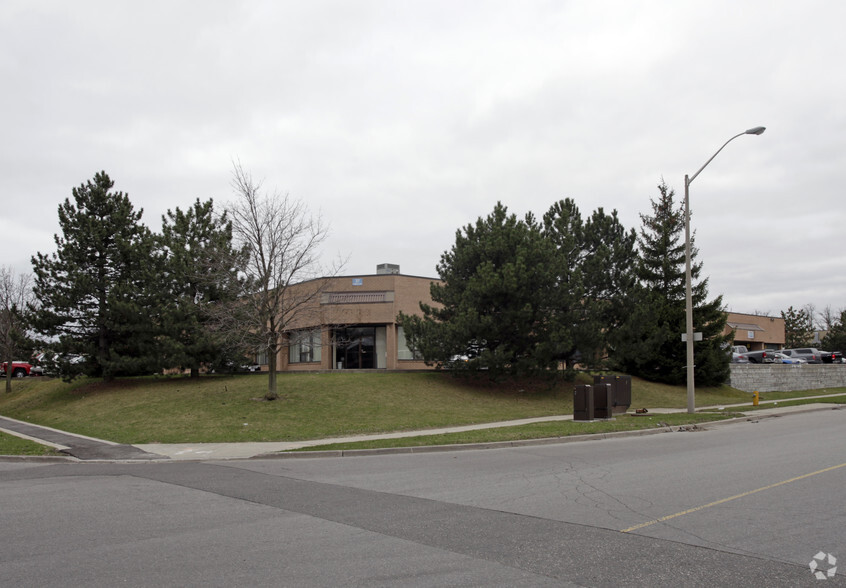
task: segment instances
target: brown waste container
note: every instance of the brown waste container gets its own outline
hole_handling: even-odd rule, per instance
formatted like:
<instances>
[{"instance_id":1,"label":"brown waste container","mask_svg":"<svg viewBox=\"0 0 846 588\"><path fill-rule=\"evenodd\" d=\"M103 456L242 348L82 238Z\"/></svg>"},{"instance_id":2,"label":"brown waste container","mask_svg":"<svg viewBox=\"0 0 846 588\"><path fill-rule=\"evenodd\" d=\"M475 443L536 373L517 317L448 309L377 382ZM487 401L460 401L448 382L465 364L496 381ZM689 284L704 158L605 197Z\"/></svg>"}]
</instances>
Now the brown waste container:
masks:
<instances>
[{"instance_id":1,"label":"brown waste container","mask_svg":"<svg viewBox=\"0 0 846 588\"><path fill-rule=\"evenodd\" d=\"M612 389L612 414L624 414L631 405L631 377L624 375L598 375L594 377L594 386L605 384L611 385Z\"/></svg>"},{"instance_id":2,"label":"brown waste container","mask_svg":"<svg viewBox=\"0 0 846 588\"><path fill-rule=\"evenodd\" d=\"M589 421L594 419L594 403L593 386L589 385L576 385L574 391L574 399L573 403L574 411L574 421Z\"/></svg>"},{"instance_id":3,"label":"brown waste container","mask_svg":"<svg viewBox=\"0 0 846 588\"><path fill-rule=\"evenodd\" d=\"M613 417L613 390L611 384L605 383L593 385L594 409L594 418L599 419L609 419Z\"/></svg>"}]
</instances>

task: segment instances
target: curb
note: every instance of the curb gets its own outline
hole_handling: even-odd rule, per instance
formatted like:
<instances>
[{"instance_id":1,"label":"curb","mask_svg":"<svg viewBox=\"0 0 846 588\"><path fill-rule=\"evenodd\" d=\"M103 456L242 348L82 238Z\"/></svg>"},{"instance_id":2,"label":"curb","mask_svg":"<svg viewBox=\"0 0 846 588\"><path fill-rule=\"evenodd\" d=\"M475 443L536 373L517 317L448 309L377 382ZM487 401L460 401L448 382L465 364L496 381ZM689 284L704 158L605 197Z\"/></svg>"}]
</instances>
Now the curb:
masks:
<instances>
[{"instance_id":1,"label":"curb","mask_svg":"<svg viewBox=\"0 0 846 588\"><path fill-rule=\"evenodd\" d=\"M53 463L80 463L79 459L69 456L46 456L24 455L0 455L0 463L14 462L31 463L42 463L46 464Z\"/></svg>"},{"instance_id":2,"label":"curb","mask_svg":"<svg viewBox=\"0 0 846 588\"><path fill-rule=\"evenodd\" d=\"M246 459L294 459L340 457L361 457L381 455L413 454L523 447L633 437L674 432L694 432L706 430L714 426L747 422L756 422L761 419L782 417L786 414L798 414L829 410L840 410L840 405L795 410L782 414L761 414L757 415L753 412L742 417L672 427L668 426L637 430L532 439L478 443L367 449L296 451L287 451L257 455Z\"/></svg>"},{"instance_id":3,"label":"curb","mask_svg":"<svg viewBox=\"0 0 846 588\"><path fill-rule=\"evenodd\" d=\"M386 448L337 450L293 451L288 451L258 455L246 459L293 459L335 457L359 457L381 455L412 454L478 450L509 448L579 442L650 435L683 431L685 427L691 425L683 425L679 427L657 427L653 429L644 429L629 431L623 431L531 439L494 442Z\"/></svg>"},{"instance_id":4,"label":"curb","mask_svg":"<svg viewBox=\"0 0 846 588\"><path fill-rule=\"evenodd\" d=\"M774 413L756 414L758 411L751 411L743 414L746 416L718 421L713 421L702 424L708 427L743 422L756 422L761 419L778 418L789 415L801 414L829 410L842 410L843 405L829 405L828 406L808 408L793 410L783 413Z\"/></svg>"},{"instance_id":5,"label":"curb","mask_svg":"<svg viewBox=\"0 0 846 588\"><path fill-rule=\"evenodd\" d=\"M809 408L787 407L785 412L758 414L754 411L747 412L741 417L695 424L671 426L657 426L653 428L603 433L584 434L558 437L477 443L365 449L296 451L292 450L261 454L248 457L196 459L181 461L215 461L235 459L244 460L269 459L299 459L336 457L360 457L382 455L412 454L512 448L634 437L673 432L692 432L708 430L713 427L744 422L757 422L762 419L827 410L842 410L844 405L830 405ZM166 456L153 459L134 460L124 459L81 459L71 456L54 456L0 455L0 462L41 463L177 463ZM119 445L112 442L105 442L109 445ZM79 438L87 438L81 435L73 435Z\"/></svg>"}]
</instances>

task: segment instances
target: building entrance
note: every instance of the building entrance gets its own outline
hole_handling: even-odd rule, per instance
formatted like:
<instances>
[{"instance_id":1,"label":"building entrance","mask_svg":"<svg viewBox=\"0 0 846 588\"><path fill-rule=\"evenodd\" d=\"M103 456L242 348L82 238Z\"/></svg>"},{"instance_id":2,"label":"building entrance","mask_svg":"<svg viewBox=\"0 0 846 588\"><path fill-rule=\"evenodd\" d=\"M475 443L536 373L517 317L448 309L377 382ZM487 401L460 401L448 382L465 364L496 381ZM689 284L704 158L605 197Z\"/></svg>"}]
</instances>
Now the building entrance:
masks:
<instances>
[{"instance_id":1,"label":"building entrance","mask_svg":"<svg viewBox=\"0 0 846 588\"><path fill-rule=\"evenodd\" d=\"M334 330L335 350L336 348L335 358L336 366L342 369L376 369L376 327L349 327Z\"/></svg>"}]
</instances>

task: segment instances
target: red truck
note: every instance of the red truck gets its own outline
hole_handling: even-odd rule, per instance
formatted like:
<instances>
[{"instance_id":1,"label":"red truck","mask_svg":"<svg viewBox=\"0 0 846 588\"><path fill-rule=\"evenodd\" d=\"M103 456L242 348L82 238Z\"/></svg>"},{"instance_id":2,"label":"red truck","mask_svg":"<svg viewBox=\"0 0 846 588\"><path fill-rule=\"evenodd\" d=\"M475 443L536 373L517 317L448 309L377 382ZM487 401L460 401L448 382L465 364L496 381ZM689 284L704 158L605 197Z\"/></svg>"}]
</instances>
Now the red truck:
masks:
<instances>
[{"instance_id":1,"label":"red truck","mask_svg":"<svg viewBox=\"0 0 846 588\"><path fill-rule=\"evenodd\" d=\"M20 378L25 377L30 375L32 371L32 365L26 362L22 362L12 361L12 368L11 372L14 377ZM7 366L7 362L3 362L0 366L0 376L5 376Z\"/></svg>"}]
</instances>

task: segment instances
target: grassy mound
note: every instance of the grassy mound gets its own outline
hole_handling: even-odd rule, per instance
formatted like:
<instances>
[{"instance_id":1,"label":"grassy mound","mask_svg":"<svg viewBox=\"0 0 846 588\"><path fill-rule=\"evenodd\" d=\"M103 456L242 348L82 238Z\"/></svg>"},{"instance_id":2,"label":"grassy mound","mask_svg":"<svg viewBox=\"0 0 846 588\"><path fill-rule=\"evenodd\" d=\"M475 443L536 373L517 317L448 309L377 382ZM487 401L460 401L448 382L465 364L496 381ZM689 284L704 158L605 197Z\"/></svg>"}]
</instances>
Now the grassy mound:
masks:
<instances>
[{"instance_id":1,"label":"grassy mound","mask_svg":"<svg viewBox=\"0 0 846 588\"><path fill-rule=\"evenodd\" d=\"M21 420L122 443L168 443L263 441L291 441L391 431L413 430L572 413L573 382L506 381L498 383L457 378L443 372L385 373L332 372L328 373L279 374L280 400L269 402L262 400L267 381L264 375L182 377L123 378L107 384L100 381L82 379L69 384L56 379L30 378L15 382L12 394L0 394L0 414ZM633 379L633 407L686 407L685 389ZM751 395L726 387L697 390L697 406L749 401ZM588 375L580 375L576 383L592 381Z\"/></svg>"}]
</instances>

